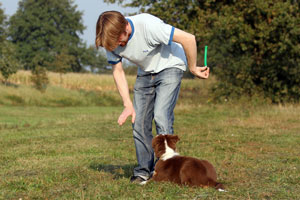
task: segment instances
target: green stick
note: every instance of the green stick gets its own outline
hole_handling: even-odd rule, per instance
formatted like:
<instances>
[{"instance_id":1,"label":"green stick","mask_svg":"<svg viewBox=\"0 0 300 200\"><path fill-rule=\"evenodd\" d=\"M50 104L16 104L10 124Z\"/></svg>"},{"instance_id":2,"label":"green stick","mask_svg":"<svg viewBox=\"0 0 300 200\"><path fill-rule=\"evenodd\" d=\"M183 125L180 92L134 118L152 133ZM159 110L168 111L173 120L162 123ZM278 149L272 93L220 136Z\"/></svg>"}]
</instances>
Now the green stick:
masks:
<instances>
[{"instance_id":1,"label":"green stick","mask_svg":"<svg viewBox=\"0 0 300 200\"><path fill-rule=\"evenodd\" d=\"M207 66L207 46L205 46L204 59L204 66Z\"/></svg>"}]
</instances>

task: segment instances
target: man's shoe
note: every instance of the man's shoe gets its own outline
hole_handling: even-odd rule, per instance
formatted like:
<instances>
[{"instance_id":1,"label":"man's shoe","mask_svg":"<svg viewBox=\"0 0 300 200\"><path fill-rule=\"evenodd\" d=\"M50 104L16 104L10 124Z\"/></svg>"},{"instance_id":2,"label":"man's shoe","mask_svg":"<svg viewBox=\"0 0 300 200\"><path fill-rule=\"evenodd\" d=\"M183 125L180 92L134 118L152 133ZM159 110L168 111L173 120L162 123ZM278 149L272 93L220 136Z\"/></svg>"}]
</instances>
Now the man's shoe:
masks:
<instances>
[{"instance_id":1,"label":"man's shoe","mask_svg":"<svg viewBox=\"0 0 300 200\"><path fill-rule=\"evenodd\" d=\"M139 176L133 176L130 178L130 182L133 183L141 185L143 185L147 183L147 182L148 181L143 178Z\"/></svg>"}]
</instances>

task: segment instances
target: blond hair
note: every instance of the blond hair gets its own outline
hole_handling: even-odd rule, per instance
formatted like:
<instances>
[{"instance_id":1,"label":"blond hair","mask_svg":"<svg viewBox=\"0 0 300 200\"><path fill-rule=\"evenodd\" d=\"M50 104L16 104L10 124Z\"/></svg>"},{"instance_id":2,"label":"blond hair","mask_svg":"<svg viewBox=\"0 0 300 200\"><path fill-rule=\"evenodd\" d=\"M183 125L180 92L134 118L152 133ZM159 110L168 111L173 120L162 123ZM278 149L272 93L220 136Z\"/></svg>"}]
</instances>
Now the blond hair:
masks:
<instances>
[{"instance_id":1,"label":"blond hair","mask_svg":"<svg viewBox=\"0 0 300 200\"><path fill-rule=\"evenodd\" d=\"M106 11L101 14L98 19L96 26L96 35L95 44L97 48L100 46L110 51L113 51L118 45L119 39L122 33L124 33L126 28L127 23L128 23L124 16L119 12L117 11Z\"/></svg>"}]
</instances>

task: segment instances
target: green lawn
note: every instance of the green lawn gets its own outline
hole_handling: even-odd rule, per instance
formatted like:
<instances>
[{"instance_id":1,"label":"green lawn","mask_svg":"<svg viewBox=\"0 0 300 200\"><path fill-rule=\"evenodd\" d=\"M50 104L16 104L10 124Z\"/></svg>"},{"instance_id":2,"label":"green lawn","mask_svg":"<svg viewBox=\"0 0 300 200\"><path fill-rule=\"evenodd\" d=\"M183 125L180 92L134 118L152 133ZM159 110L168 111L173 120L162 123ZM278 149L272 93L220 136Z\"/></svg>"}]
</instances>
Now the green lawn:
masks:
<instances>
[{"instance_id":1,"label":"green lawn","mask_svg":"<svg viewBox=\"0 0 300 200\"><path fill-rule=\"evenodd\" d=\"M0 199L149 199L300 199L300 106L264 106L256 107L221 105L209 105L185 106L180 103L176 109L175 130L181 139L177 146L179 152L183 155L187 155L209 160L215 166L220 182L224 183L229 192L223 193L208 189L182 187L168 183L157 183L151 182L144 186L130 184L129 179L136 161L131 129L131 125L128 121L124 126L119 127L116 122L122 107L22 107L0 106Z\"/></svg>"}]
</instances>

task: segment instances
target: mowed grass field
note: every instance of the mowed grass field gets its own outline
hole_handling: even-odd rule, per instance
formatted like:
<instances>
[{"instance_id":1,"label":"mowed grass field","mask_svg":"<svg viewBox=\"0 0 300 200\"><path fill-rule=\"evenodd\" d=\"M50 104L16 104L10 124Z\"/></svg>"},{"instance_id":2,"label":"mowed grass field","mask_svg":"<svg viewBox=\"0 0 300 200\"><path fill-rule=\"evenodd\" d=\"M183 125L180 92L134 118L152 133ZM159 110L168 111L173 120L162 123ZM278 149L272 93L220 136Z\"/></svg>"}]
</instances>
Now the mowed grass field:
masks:
<instances>
[{"instance_id":1,"label":"mowed grass field","mask_svg":"<svg viewBox=\"0 0 300 200\"><path fill-rule=\"evenodd\" d=\"M215 80L211 80L204 82L200 80L184 80L179 101L175 111L175 132L181 139L177 145L178 150L181 155L186 155L208 160L214 165L217 171L219 181L225 185L227 192L219 192L213 189L193 188L166 183L159 183L151 182L144 186L135 185L128 182L136 162L130 119L121 128L117 123L117 118L122 110L120 98L114 88L112 76L91 76L97 86L86 86L82 88L65 87L65 82L56 85L52 83L44 94L37 92L19 78L12 81L13 86L0 86L0 199L300 199L300 105L288 105L284 106L242 102L238 103L214 104L210 102L210 96L207 89ZM129 77L129 83L131 90L134 81L134 77ZM81 75L82 81L90 82L86 75ZM77 75L68 75L76 82ZM107 86L103 83L96 82L107 80ZM27 76L25 72L21 72L21 77ZM94 89L99 85L104 89Z\"/></svg>"}]
</instances>

